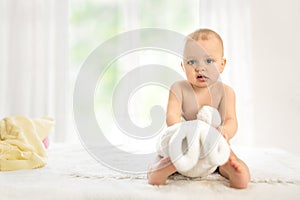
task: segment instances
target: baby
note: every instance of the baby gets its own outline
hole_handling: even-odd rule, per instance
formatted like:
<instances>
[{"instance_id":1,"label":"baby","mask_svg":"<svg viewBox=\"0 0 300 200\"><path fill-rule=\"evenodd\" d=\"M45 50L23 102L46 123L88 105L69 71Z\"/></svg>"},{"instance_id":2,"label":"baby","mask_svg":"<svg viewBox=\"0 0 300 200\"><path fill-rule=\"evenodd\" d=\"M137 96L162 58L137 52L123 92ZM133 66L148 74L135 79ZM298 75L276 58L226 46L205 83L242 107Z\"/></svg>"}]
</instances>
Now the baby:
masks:
<instances>
[{"instance_id":1,"label":"baby","mask_svg":"<svg viewBox=\"0 0 300 200\"><path fill-rule=\"evenodd\" d=\"M182 117L186 120L193 120L197 119L197 113L204 105L212 106L218 110L222 119L222 123L220 127L215 127L223 136L228 142L235 134L237 130L237 122L235 106L235 94L232 88L218 81L220 75L225 68L226 62L223 51L223 43L221 37L214 31L207 29L199 29L189 35L185 45L183 60L181 64L182 68L186 74L187 80L177 82L172 85L169 94L166 118L167 125L171 126L182 121ZM250 179L250 174L247 165L234 154L232 150L228 161L224 165L220 166L218 170L220 174L228 179L231 187L236 188L246 188ZM165 184L168 177L177 171L175 167L168 156L164 158L160 158L156 165L149 170L148 175L148 183L155 185L161 185Z\"/></svg>"}]
</instances>

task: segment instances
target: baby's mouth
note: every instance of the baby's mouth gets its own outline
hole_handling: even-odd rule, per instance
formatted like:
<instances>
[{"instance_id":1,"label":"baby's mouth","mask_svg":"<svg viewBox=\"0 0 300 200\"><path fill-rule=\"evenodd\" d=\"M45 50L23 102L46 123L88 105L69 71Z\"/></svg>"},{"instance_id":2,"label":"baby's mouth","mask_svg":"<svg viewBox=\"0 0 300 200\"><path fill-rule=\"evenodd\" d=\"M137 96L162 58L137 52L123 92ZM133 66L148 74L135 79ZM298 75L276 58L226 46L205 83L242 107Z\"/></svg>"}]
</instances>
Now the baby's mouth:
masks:
<instances>
[{"instance_id":1,"label":"baby's mouth","mask_svg":"<svg viewBox=\"0 0 300 200\"><path fill-rule=\"evenodd\" d=\"M198 76L197 74L197 80L201 81L205 81L209 78L207 76L199 74Z\"/></svg>"}]
</instances>

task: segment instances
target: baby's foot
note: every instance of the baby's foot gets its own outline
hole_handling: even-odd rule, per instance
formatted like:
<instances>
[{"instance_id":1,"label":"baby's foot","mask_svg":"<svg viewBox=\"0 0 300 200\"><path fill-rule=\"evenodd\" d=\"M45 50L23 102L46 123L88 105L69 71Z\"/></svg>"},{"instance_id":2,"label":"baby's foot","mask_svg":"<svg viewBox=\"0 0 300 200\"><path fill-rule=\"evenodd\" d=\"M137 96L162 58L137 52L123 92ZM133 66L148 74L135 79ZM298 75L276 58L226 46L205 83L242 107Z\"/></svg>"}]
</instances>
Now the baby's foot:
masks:
<instances>
[{"instance_id":1,"label":"baby's foot","mask_svg":"<svg viewBox=\"0 0 300 200\"><path fill-rule=\"evenodd\" d=\"M174 173L176 172L176 168L174 166L171 162L169 157L162 159L148 170L147 176L148 180L148 183L154 185L165 185L168 177L169 176Z\"/></svg>"},{"instance_id":2,"label":"baby's foot","mask_svg":"<svg viewBox=\"0 0 300 200\"><path fill-rule=\"evenodd\" d=\"M224 176L229 179L230 183L230 187L241 189L247 188L248 183L250 179L249 169L248 168L244 162L236 157L232 152L227 163L220 167L220 173Z\"/></svg>"},{"instance_id":3,"label":"baby's foot","mask_svg":"<svg viewBox=\"0 0 300 200\"><path fill-rule=\"evenodd\" d=\"M228 161L231 166L231 168L232 166L237 174L241 174L243 171L243 169L241 163L239 163L239 162L234 156L230 156Z\"/></svg>"}]
</instances>

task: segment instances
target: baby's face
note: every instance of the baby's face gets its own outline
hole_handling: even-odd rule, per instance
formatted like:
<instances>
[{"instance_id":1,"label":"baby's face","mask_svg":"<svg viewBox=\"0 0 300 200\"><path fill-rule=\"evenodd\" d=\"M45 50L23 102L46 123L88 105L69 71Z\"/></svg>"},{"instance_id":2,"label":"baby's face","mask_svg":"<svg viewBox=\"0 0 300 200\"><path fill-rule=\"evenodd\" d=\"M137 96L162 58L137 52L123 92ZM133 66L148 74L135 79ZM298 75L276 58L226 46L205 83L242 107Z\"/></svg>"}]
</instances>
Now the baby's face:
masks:
<instances>
[{"instance_id":1,"label":"baby's face","mask_svg":"<svg viewBox=\"0 0 300 200\"><path fill-rule=\"evenodd\" d=\"M218 80L220 72L222 73L226 63L226 61L223 57L222 46L219 40L215 37L211 37L206 40L200 40L196 42L194 41L187 41L186 46L184 53L183 68L186 74L188 81L193 85L199 87L206 87L214 83Z\"/></svg>"}]
</instances>

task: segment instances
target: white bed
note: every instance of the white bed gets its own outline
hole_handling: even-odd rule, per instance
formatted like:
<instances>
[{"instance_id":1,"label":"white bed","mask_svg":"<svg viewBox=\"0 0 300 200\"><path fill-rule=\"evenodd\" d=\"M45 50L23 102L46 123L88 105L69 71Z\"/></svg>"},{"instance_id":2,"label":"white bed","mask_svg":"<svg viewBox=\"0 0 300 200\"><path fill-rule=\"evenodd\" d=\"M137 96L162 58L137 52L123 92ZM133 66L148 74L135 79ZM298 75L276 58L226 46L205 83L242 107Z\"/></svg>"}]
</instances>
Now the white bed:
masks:
<instances>
[{"instance_id":1,"label":"white bed","mask_svg":"<svg viewBox=\"0 0 300 200\"><path fill-rule=\"evenodd\" d=\"M49 151L49 157L48 164L43 168L31 170L25 170L6 172L0 172L0 200L7 200L20 199L24 200L28 199L32 200L37 199L132 199L252 199L300 199L300 157L291 154L285 151L278 149L263 149L232 146L238 156L242 158L249 166L252 176L251 181L248 188L244 190L233 189L228 187L228 181L219 175L214 174L202 179L193 179L191 180L179 175L172 176L168 181L168 184L164 186L152 186L147 184L146 175L132 175L119 173L106 168L89 156L82 146L78 144L51 144Z\"/></svg>"}]
</instances>

